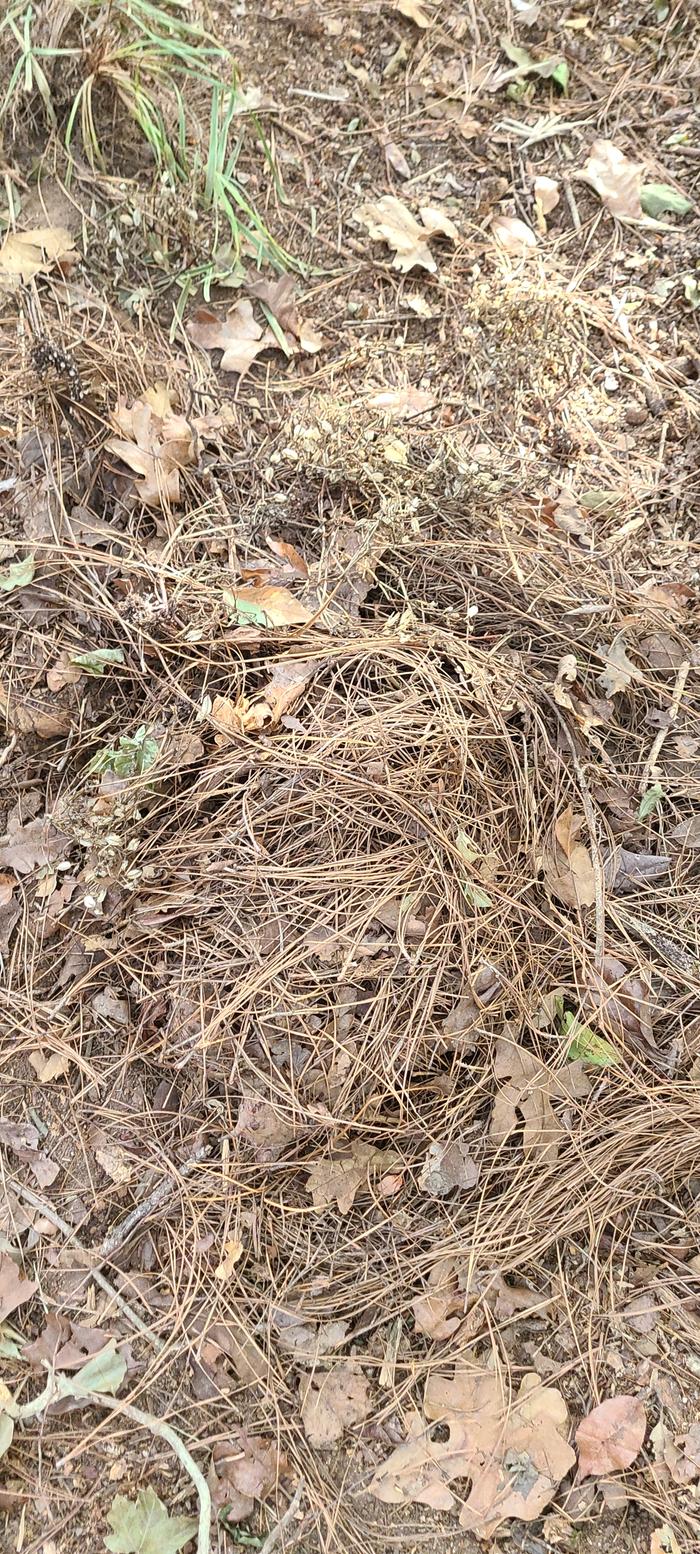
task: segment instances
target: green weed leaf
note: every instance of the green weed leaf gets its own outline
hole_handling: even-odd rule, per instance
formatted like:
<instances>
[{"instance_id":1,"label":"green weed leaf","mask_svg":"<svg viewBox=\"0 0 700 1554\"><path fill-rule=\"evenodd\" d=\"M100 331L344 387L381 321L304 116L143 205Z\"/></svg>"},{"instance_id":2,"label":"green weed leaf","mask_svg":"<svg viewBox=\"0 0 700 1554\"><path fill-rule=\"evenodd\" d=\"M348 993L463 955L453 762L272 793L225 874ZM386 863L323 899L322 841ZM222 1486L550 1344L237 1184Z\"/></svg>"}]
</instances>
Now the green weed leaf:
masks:
<instances>
[{"instance_id":1,"label":"green weed leaf","mask_svg":"<svg viewBox=\"0 0 700 1554\"><path fill-rule=\"evenodd\" d=\"M660 783L657 782L646 791L641 800L638 811L638 819L642 821L647 818L658 809L660 809L664 796L664 791Z\"/></svg>"},{"instance_id":2,"label":"green weed leaf","mask_svg":"<svg viewBox=\"0 0 700 1554\"><path fill-rule=\"evenodd\" d=\"M116 747L108 747L98 752L87 765L88 774L99 774L110 772L122 779L143 774L152 767L158 756L160 749L159 741L151 734L147 725L142 725L133 736L121 736Z\"/></svg>"},{"instance_id":3,"label":"green weed leaf","mask_svg":"<svg viewBox=\"0 0 700 1554\"><path fill-rule=\"evenodd\" d=\"M105 1539L105 1546L113 1554L174 1554L197 1533L197 1520L191 1517L172 1517L151 1487L140 1491L136 1502L130 1501L124 1496L116 1496L106 1517L114 1533Z\"/></svg>"},{"instance_id":4,"label":"green weed leaf","mask_svg":"<svg viewBox=\"0 0 700 1554\"><path fill-rule=\"evenodd\" d=\"M69 653L68 656L71 663L92 677L99 677L103 675L106 668L112 664L124 664L124 651L120 648L103 648L80 653Z\"/></svg>"},{"instance_id":5,"label":"green weed leaf","mask_svg":"<svg viewBox=\"0 0 700 1554\"><path fill-rule=\"evenodd\" d=\"M642 186L640 192L640 201L644 212L651 217L655 218L669 212L683 216L692 210L693 204L691 200L671 187L663 184L648 184Z\"/></svg>"},{"instance_id":6,"label":"green weed leaf","mask_svg":"<svg viewBox=\"0 0 700 1554\"><path fill-rule=\"evenodd\" d=\"M35 573L35 557L31 553L21 560L12 564L8 569L0 575L0 591L9 592L26 586L33 581Z\"/></svg>"},{"instance_id":7,"label":"green weed leaf","mask_svg":"<svg viewBox=\"0 0 700 1554\"><path fill-rule=\"evenodd\" d=\"M121 1354L117 1352L115 1340L111 1340L106 1346L94 1356L72 1376L61 1375L61 1390L64 1395L78 1398L89 1393L104 1393L115 1396L126 1375L126 1362Z\"/></svg>"},{"instance_id":8,"label":"green weed leaf","mask_svg":"<svg viewBox=\"0 0 700 1554\"><path fill-rule=\"evenodd\" d=\"M563 1035L571 1038L566 1057L571 1061L579 1060L592 1065L603 1067L620 1062L620 1055L613 1045L587 1024L581 1024L577 1016L568 1011L563 1015L562 1026Z\"/></svg>"},{"instance_id":9,"label":"green weed leaf","mask_svg":"<svg viewBox=\"0 0 700 1554\"><path fill-rule=\"evenodd\" d=\"M516 67L521 80L526 77L537 77L541 79L551 79L560 89L562 93L566 93L569 81L569 66L562 56L553 56L540 61L535 60L526 49L518 45L505 35L501 35L499 40L502 50Z\"/></svg>"}]
</instances>

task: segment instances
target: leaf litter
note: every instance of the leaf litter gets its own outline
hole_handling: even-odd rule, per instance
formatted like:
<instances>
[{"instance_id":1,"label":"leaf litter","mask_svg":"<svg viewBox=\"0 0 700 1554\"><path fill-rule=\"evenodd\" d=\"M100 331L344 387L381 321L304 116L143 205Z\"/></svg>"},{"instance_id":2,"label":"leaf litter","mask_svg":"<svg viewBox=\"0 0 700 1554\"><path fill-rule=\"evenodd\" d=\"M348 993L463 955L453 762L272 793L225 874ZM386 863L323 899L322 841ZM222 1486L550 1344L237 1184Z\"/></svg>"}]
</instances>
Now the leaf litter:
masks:
<instances>
[{"instance_id":1,"label":"leaf litter","mask_svg":"<svg viewBox=\"0 0 700 1554\"><path fill-rule=\"evenodd\" d=\"M577 15L521 39L538 6L513 6L512 71L503 71L493 19L480 12L481 45L428 5L393 10L399 47L387 58L371 46L347 87L317 76L328 49L343 79L348 19L323 14L317 51L295 15L274 129L281 184L302 220L312 304L289 274L267 265L181 298L169 345L155 320L171 316L165 269L151 310L151 204L140 227L119 219L119 296L103 277L101 215L76 284L77 248L24 243L24 265L0 269L21 314L22 360L11 330L2 411L2 594L8 649L2 668L0 947L7 976L3 1169L0 1356L11 1410L38 1393L52 1361L67 1384L73 1446L85 1431L88 1382L114 1398L132 1362L163 1417L189 1431L187 1399L197 1401L196 1451L224 1526L243 1510L241 1536L262 1542L295 1491L307 1496L282 1531L348 1548L367 1539L363 1499L345 1491L356 1455L379 1482L392 1449L417 1448L413 1478L388 1475L405 1528L416 1487L486 1534L549 1508L541 1537L561 1542L575 1431L599 1465L582 1482L608 1533L617 1474L651 1506L668 1550L696 1523L688 1290L697 1254L681 1234L694 1170L697 985L690 928L696 865L697 600L692 586L693 242L696 219L677 29L666 29L653 69L676 95L662 154L644 124L616 159L599 154L591 193L572 171L590 160L589 81L611 83L598 34ZM585 1419L617 1391L653 1409L655 1359L636 1344L662 1345L678 1375L674 1421L621 1468L618 1426ZM0 1435L10 1487L26 1507L26 1540L43 1533L25 1493L41 1438L49 1497L54 1446L40 1416L16 1426L1 1390ZM140 1470L125 1414L114 1464L130 1483L113 1537L144 1539ZM75 402L57 368L37 378L24 344L41 329L76 358L88 400ZM161 1478L158 1546L181 1537L182 1486ZM519 1387L524 1372L545 1393L542 1461ZM310 55L314 138L311 151L292 128ZM467 1350L490 1381L488 1397L456 1384ZM187 226L169 189L166 267ZM371 166L350 116L371 102ZM601 233L599 203L615 214L615 273ZM667 1537L669 1482L682 1504ZM270 200L265 219L283 224L291 209ZM447 1435L466 1469L452 1478ZM406 199L385 205L396 172ZM99 1247L129 1232L105 1263Z\"/></svg>"}]
</instances>

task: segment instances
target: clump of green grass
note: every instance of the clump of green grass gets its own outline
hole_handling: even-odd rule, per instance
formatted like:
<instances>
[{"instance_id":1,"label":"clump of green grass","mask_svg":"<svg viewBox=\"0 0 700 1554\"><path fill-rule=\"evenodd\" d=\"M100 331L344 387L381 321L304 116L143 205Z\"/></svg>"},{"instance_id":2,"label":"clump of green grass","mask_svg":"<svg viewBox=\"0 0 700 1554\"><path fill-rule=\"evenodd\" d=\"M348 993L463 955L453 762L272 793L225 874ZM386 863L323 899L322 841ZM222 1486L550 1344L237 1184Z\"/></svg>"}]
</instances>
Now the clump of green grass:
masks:
<instances>
[{"instance_id":1,"label":"clump of green grass","mask_svg":"<svg viewBox=\"0 0 700 1554\"><path fill-rule=\"evenodd\" d=\"M234 264L243 250L282 269L290 262L241 184L236 172L246 130L252 130L275 181L276 174L266 137L242 90L231 53L188 14L185 0L79 0L46 38L46 17L34 4L19 0L0 22L0 55L9 61L7 85L0 101L0 130L33 107L42 111L52 130L60 136L71 160L78 138L88 164L98 171L107 163L101 106L107 93L115 107L125 110L151 154L156 174L167 187L186 186L199 207L214 217L213 255L225 242ZM214 277L216 260L209 259L195 270L206 289ZM208 131L204 138L199 129L203 103L208 104ZM67 80L73 83L67 104L56 82Z\"/></svg>"}]
</instances>

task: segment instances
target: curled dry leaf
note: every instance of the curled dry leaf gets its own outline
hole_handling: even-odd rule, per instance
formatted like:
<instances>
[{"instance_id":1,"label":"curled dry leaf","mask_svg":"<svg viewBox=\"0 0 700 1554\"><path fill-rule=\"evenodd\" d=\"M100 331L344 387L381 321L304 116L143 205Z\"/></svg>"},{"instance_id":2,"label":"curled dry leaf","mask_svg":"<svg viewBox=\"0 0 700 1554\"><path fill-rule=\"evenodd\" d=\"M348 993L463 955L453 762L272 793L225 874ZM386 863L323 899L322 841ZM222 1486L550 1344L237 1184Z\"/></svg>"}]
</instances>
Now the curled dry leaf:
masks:
<instances>
[{"instance_id":1,"label":"curled dry leaf","mask_svg":"<svg viewBox=\"0 0 700 1554\"><path fill-rule=\"evenodd\" d=\"M446 1196L455 1189L469 1190L477 1184L480 1174L479 1167L469 1152L469 1146L465 1140L456 1140L448 1144L434 1143L430 1145L419 1178L419 1187L431 1196L441 1198Z\"/></svg>"},{"instance_id":2,"label":"curled dry leaf","mask_svg":"<svg viewBox=\"0 0 700 1554\"><path fill-rule=\"evenodd\" d=\"M618 958L609 954L604 956L600 970L590 967L588 971L586 991L584 1001L586 1008L594 1013L597 1024L623 1042L626 1037L646 1040L650 1045L654 1044L650 990L637 973L633 972Z\"/></svg>"},{"instance_id":3,"label":"curled dry leaf","mask_svg":"<svg viewBox=\"0 0 700 1554\"><path fill-rule=\"evenodd\" d=\"M605 661L605 669L598 678L598 683L608 699L619 693L626 691L633 681L644 681L644 674L628 656L622 634L618 634L610 646L601 645L598 650Z\"/></svg>"},{"instance_id":4,"label":"curled dry leaf","mask_svg":"<svg viewBox=\"0 0 700 1554\"><path fill-rule=\"evenodd\" d=\"M490 1538L502 1522L513 1516L528 1522L540 1516L562 1479L575 1463L575 1454L567 1442L568 1413L565 1401L557 1389L544 1387L535 1373L524 1375L516 1399L508 1400L506 1379L490 1371L457 1370L452 1378L436 1375L429 1377L424 1396L424 1420L416 1414L410 1422L409 1437L376 1472L369 1489L379 1499L389 1504L421 1503L436 1509L451 1510L456 1502L449 1485L454 1479L467 1479L471 1486L460 1513L460 1525L483 1539ZM433 1423L448 1428L449 1439L430 1438Z\"/></svg>"},{"instance_id":5,"label":"curled dry leaf","mask_svg":"<svg viewBox=\"0 0 700 1554\"><path fill-rule=\"evenodd\" d=\"M196 418L191 421L173 411L167 391L160 384L128 407L121 401L113 415L114 428L122 435L110 439L106 448L124 463L139 477L135 489L145 505L164 508L179 503L181 496L180 472L198 462L198 439L212 437L220 424L215 417Z\"/></svg>"},{"instance_id":6,"label":"curled dry leaf","mask_svg":"<svg viewBox=\"0 0 700 1554\"><path fill-rule=\"evenodd\" d=\"M638 1455L644 1440L647 1424L646 1411L641 1399L630 1394L604 1400L579 1425L575 1438L579 1453L579 1477L584 1478L594 1475L606 1475L611 1472L630 1467Z\"/></svg>"},{"instance_id":7,"label":"curled dry leaf","mask_svg":"<svg viewBox=\"0 0 700 1554\"><path fill-rule=\"evenodd\" d=\"M371 1182L389 1172L401 1164L401 1158L395 1151L380 1151L372 1146L353 1141L349 1155L320 1161L310 1167L307 1188L312 1196L314 1207L321 1211L334 1202L341 1214L349 1212L359 1191L370 1187Z\"/></svg>"},{"instance_id":8,"label":"curled dry leaf","mask_svg":"<svg viewBox=\"0 0 700 1554\"><path fill-rule=\"evenodd\" d=\"M48 272L54 264L64 267L76 263L80 255L76 251L72 234L64 227L49 227L19 232L9 232L0 248L0 289L14 290L21 284L28 284L38 274Z\"/></svg>"},{"instance_id":9,"label":"curled dry leaf","mask_svg":"<svg viewBox=\"0 0 700 1554\"><path fill-rule=\"evenodd\" d=\"M557 181L543 175L534 178L533 191L538 212L544 217L558 206L560 199L560 187Z\"/></svg>"},{"instance_id":10,"label":"curled dry leaf","mask_svg":"<svg viewBox=\"0 0 700 1554\"><path fill-rule=\"evenodd\" d=\"M235 704L228 698L216 696L212 705L212 719L222 730L215 738L216 745L225 746L237 735L248 734L275 727L297 705L319 666L318 662L307 660L292 661L276 665L269 682L254 698L240 697Z\"/></svg>"},{"instance_id":11,"label":"curled dry leaf","mask_svg":"<svg viewBox=\"0 0 700 1554\"><path fill-rule=\"evenodd\" d=\"M577 839L585 821L583 816L575 816L571 806L567 807L555 821L553 846L544 859L544 871L546 883L554 895L567 906L577 908L589 907L595 900L595 876L591 856L587 847Z\"/></svg>"},{"instance_id":12,"label":"curled dry leaf","mask_svg":"<svg viewBox=\"0 0 700 1554\"><path fill-rule=\"evenodd\" d=\"M471 988L459 998L442 1023L441 1029L443 1044L448 1049L462 1051L468 1050L474 1044L472 1033L488 1007L497 1001L503 990L502 977L496 968L486 962L474 974Z\"/></svg>"},{"instance_id":13,"label":"curled dry leaf","mask_svg":"<svg viewBox=\"0 0 700 1554\"><path fill-rule=\"evenodd\" d=\"M241 621L252 623L267 629L283 626L304 624L311 620L313 612L288 590L282 587L263 584L255 587L250 586L224 590L224 600Z\"/></svg>"},{"instance_id":14,"label":"curled dry leaf","mask_svg":"<svg viewBox=\"0 0 700 1554\"><path fill-rule=\"evenodd\" d=\"M365 225L373 239L383 241L395 251L394 268L405 273L418 266L432 272L437 271L437 265L429 247L430 238L439 233L456 242L459 237L458 230L450 219L434 207L423 207L420 212L422 220L418 221L404 204L392 195L387 195L374 202L370 202L355 210L355 218Z\"/></svg>"},{"instance_id":15,"label":"curled dry leaf","mask_svg":"<svg viewBox=\"0 0 700 1554\"><path fill-rule=\"evenodd\" d=\"M36 1282L23 1277L13 1259L5 1253L0 1253L0 1323L4 1321L14 1310L31 1299L39 1287Z\"/></svg>"},{"instance_id":16,"label":"curled dry leaf","mask_svg":"<svg viewBox=\"0 0 700 1554\"><path fill-rule=\"evenodd\" d=\"M499 215L494 218L491 224L491 232L496 242L507 252L518 255L523 255L537 248L537 239L535 234L529 226L519 218L503 215Z\"/></svg>"},{"instance_id":17,"label":"curled dry leaf","mask_svg":"<svg viewBox=\"0 0 700 1554\"><path fill-rule=\"evenodd\" d=\"M388 164L401 179L408 179L411 175L411 168L400 146L391 140L387 140L383 142L384 153Z\"/></svg>"},{"instance_id":18,"label":"curled dry leaf","mask_svg":"<svg viewBox=\"0 0 700 1554\"><path fill-rule=\"evenodd\" d=\"M580 175L599 195L604 206L618 220L642 220L643 216L640 194L643 169L641 164L633 162L609 140L600 139L595 141Z\"/></svg>"},{"instance_id":19,"label":"curled dry leaf","mask_svg":"<svg viewBox=\"0 0 700 1554\"><path fill-rule=\"evenodd\" d=\"M221 350L223 354L221 361L221 370L244 376L256 358L263 350L277 348L279 342L271 328L260 325L254 317L252 302L242 298L224 319L207 307L198 307L187 326L187 333L194 343L207 350Z\"/></svg>"},{"instance_id":20,"label":"curled dry leaf","mask_svg":"<svg viewBox=\"0 0 700 1554\"><path fill-rule=\"evenodd\" d=\"M287 561L293 569L305 578L309 575L308 566L304 558L294 545L286 541L268 538L267 543L269 549L281 559Z\"/></svg>"},{"instance_id":21,"label":"curled dry leaf","mask_svg":"<svg viewBox=\"0 0 700 1554\"><path fill-rule=\"evenodd\" d=\"M243 1428L235 1428L228 1440L216 1442L213 1448L208 1481L215 1513L225 1511L225 1521L235 1523L246 1520L252 1515L256 1501L263 1501L276 1487L280 1479L288 1470L287 1460L272 1439L248 1435Z\"/></svg>"},{"instance_id":22,"label":"curled dry leaf","mask_svg":"<svg viewBox=\"0 0 700 1554\"><path fill-rule=\"evenodd\" d=\"M371 1408L371 1391L369 1383L359 1368L349 1363L340 1363L323 1375L316 1374L301 1385L301 1414L307 1439L314 1448L330 1447L341 1438L346 1429L364 1421Z\"/></svg>"}]
</instances>

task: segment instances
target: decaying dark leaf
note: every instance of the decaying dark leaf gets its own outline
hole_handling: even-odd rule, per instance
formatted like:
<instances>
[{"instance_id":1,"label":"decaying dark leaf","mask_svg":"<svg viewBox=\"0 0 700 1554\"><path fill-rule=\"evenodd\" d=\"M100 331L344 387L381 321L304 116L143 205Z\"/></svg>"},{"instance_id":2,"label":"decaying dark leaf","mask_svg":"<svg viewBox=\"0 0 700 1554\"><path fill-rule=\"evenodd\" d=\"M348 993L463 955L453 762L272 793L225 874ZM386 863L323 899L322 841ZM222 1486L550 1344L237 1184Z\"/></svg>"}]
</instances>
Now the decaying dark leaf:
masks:
<instances>
[{"instance_id":1,"label":"decaying dark leaf","mask_svg":"<svg viewBox=\"0 0 700 1554\"><path fill-rule=\"evenodd\" d=\"M288 1470L287 1460L275 1441L267 1438L249 1435L242 1427L235 1427L228 1440L215 1442L208 1479L214 1511L222 1515L223 1522L235 1523L246 1520L252 1515L256 1501L264 1501Z\"/></svg>"}]
</instances>

